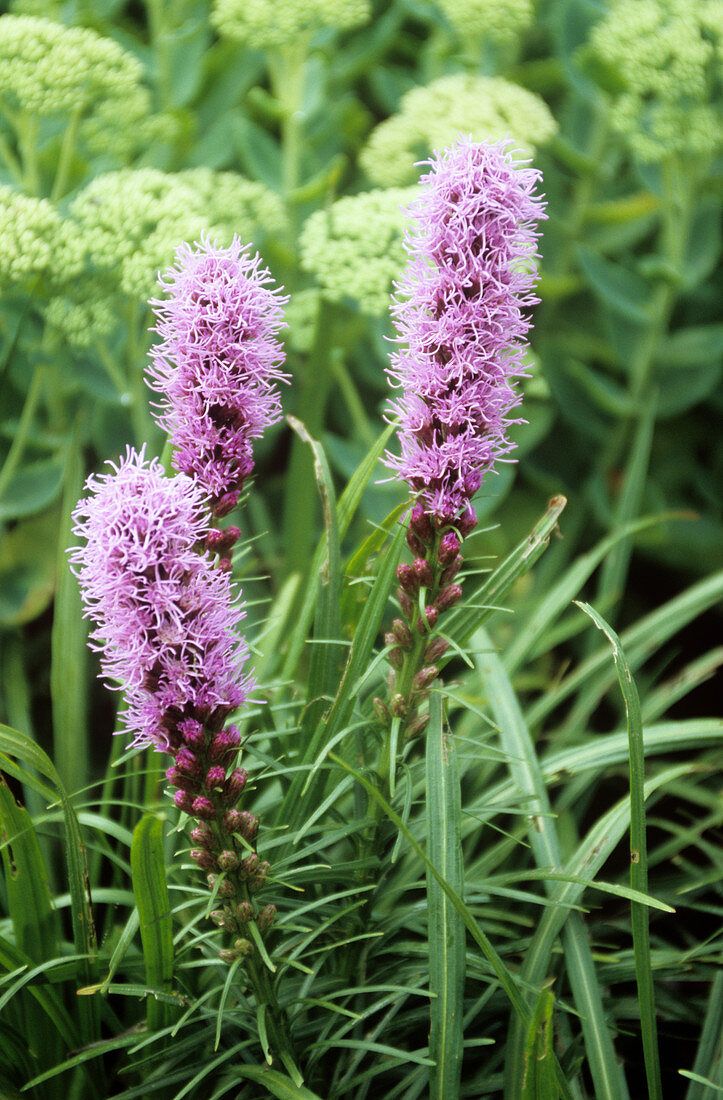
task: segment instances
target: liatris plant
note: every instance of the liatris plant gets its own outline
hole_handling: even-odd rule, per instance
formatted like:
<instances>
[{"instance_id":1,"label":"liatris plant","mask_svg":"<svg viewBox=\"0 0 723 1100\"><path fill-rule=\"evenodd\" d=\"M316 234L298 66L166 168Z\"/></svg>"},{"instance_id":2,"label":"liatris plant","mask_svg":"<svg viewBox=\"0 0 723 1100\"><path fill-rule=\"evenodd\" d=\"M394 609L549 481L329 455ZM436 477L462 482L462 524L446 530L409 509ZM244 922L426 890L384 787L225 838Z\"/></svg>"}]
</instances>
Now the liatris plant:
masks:
<instances>
[{"instance_id":1,"label":"liatris plant","mask_svg":"<svg viewBox=\"0 0 723 1100\"><path fill-rule=\"evenodd\" d=\"M237 763L241 735L227 719L247 702L256 680L245 668L249 648L237 631L245 612L228 575L204 548L210 532L207 500L201 487L183 473L169 479L158 462L129 449L125 458L106 475L91 476L86 483L87 494L74 511L74 533L86 541L70 553L93 630L90 644L101 653L101 673L126 696L123 726L135 745L150 745L174 758L165 776L175 789L174 804L198 823L191 829L191 858L204 871L216 905L209 917L234 939L220 954L227 963L242 958L259 1002L267 1006L274 1050L285 1051L284 1025L276 1010L264 962L259 963L258 949L276 914L273 904L258 909L253 900L263 886L270 867L254 850L258 819L238 806L249 776Z\"/></svg>"},{"instance_id":2,"label":"liatris plant","mask_svg":"<svg viewBox=\"0 0 723 1100\"><path fill-rule=\"evenodd\" d=\"M536 191L541 173L517 163L504 142L482 145L465 139L432 160L418 199L410 206L411 224L404 243L411 260L399 285L393 312L402 348L393 355L389 378L405 392L390 408L400 419L401 455L387 454L386 464L405 479L416 497L406 538L415 561L398 566L398 596L402 614L387 637L392 666L390 710L410 738L420 732L428 719L417 712L438 672L437 663L449 646L443 637L433 637L440 616L460 598L461 543L478 522L471 501L484 477L514 446L507 433L511 412L522 400L514 381L524 375L525 338L531 323L527 310L537 302L534 294L537 224L545 215L543 201ZM386 709L378 701L376 710L387 720Z\"/></svg>"}]
</instances>

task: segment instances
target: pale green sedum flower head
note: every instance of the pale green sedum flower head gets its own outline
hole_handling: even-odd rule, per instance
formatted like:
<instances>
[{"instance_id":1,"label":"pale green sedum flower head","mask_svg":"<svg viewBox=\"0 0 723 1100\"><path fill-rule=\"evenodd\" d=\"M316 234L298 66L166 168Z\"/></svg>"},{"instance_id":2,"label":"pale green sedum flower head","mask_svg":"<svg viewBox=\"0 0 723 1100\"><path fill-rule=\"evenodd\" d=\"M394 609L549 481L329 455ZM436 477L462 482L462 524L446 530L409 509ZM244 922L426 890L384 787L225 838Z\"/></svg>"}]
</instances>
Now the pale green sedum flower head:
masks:
<instances>
[{"instance_id":1,"label":"pale green sedum flower head","mask_svg":"<svg viewBox=\"0 0 723 1100\"><path fill-rule=\"evenodd\" d=\"M293 42L299 35L317 30L323 26L345 30L367 22L371 13L370 0L215 0L211 20L221 34L252 47L261 49L276 48Z\"/></svg>"},{"instance_id":2,"label":"pale green sedum flower head","mask_svg":"<svg viewBox=\"0 0 723 1100\"><path fill-rule=\"evenodd\" d=\"M6 287L21 286L38 277L74 277L82 267L82 244L73 229L49 201L27 196L12 187L0 184L0 286Z\"/></svg>"},{"instance_id":3,"label":"pale green sedum flower head","mask_svg":"<svg viewBox=\"0 0 723 1100\"><path fill-rule=\"evenodd\" d=\"M86 28L68 27L47 18L7 14L0 17L0 111L3 104L13 113L22 112L39 117L79 115L81 122L81 134L92 151L113 150L117 157L143 140L145 136L139 129L151 113L149 92L142 84L143 67L138 60L114 41Z\"/></svg>"},{"instance_id":4,"label":"pale green sedum flower head","mask_svg":"<svg viewBox=\"0 0 723 1100\"><path fill-rule=\"evenodd\" d=\"M355 300L364 314L379 317L388 311L393 280L403 268L405 260L402 238L408 219L405 208L416 194L416 187L402 188L377 189L339 199L327 210L316 211L306 221L300 237L301 262L304 269L314 275L324 297L332 301Z\"/></svg>"},{"instance_id":5,"label":"pale green sedum flower head","mask_svg":"<svg viewBox=\"0 0 723 1100\"><path fill-rule=\"evenodd\" d=\"M534 21L534 10L532 0L437 0L438 5L442 9L448 20L463 39L469 37L494 41L503 44L513 41Z\"/></svg>"},{"instance_id":6,"label":"pale green sedum flower head","mask_svg":"<svg viewBox=\"0 0 723 1100\"><path fill-rule=\"evenodd\" d=\"M398 113L378 125L372 132L360 157L361 166L374 183L399 186L410 183L419 175L415 163L430 156L433 151L451 145L462 132L477 141L495 141L510 135L521 152L530 154L554 135L557 125L545 102L532 92L501 78L458 73L439 78L428 85L414 88L403 95Z\"/></svg>"},{"instance_id":7,"label":"pale green sedum flower head","mask_svg":"<svg viewBox=\"0 0 723 1100\"><path fill-rule=\"evenodd\" d=\"M204 167L171 174L151 168L117 170L99 175L77 194L70 208L70 219L82 241L89 270L78 278L68 280L61 293L51 302L46 315L71 344L82 345L106 334L112 327L118 312L112 303L119 296L143 308L156 289L158 272L171 264L179 243L199 239L203 231L223 243L230 242L236 232L246 240L258 240L260 234L285 232L286 218L282 202L275 194L262 185L231 172L217 172Z\"/></svg>"},{"instance_id":8,"label":"pale green sedum flower head","mask_svg":"<svg viewBox=\"0 0 723 1100\"><path fill-rule=\"evenodd\" d=\"M723 147L723 115L721 111L721 83L723 56L723 0L618 0L592 32L590 43L596 54L617 72L623 86L612 105L612 121L615 128L627 137L636 153L646 162L662 161L673 154L711 156Z\"/></svg>"},{"instance_id":9,"label":"pale green sedum flower head","mask_svg":"<svg viewBox=\"0 0 723 1100\"><path fill-rule=\"evenodd\" d=\"M124 294L144 300L154 292L158 271L170 265L179 242L198 238L203 230L223 242L232 238L235 232L246 238L256 237L259 231L283 232L286 223L282 202L263 185L230 172L215 172L204 167L171 174L145 167L137 170L124 169L99 175L81 191L71 206L71 214L79 224L93 268L115 273L119 288Z\"/></svg>"}]
</instances>

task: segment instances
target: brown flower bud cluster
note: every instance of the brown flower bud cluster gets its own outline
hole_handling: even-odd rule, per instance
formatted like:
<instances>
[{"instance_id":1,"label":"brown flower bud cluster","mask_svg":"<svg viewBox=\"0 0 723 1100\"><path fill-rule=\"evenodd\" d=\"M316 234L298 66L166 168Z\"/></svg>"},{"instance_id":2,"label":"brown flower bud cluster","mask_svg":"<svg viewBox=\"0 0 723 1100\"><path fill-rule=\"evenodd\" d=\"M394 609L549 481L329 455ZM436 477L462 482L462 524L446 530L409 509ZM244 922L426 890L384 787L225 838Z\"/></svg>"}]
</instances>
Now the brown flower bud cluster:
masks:
<instances>
[{"instance_id":1,"label":"brown flower bud cluster","mask_svg":"<svg viewBox=\"0 0 723 1100\"><path fill-rule=\"evenodd\" d=\"M255 949L248 935L250 922L254 922L261 935L271 928L276 909L272 904L258 909L252 900L265 884L270 870L268 862L262 861L253 848L259 822L251 812L239 809L238 804L248 780L247 772L236 765L240 742L240 733L234 725L213 729L196 720L187 718L178 722L178 732L182 740L175 753L174 764L166 771L166 778L175 788L174 803L197 821L190 834L192 845L189 856L205 874L217 907L209 914L212 922L234 937L233 947L222 950L219 955L227 961L252 955Z\"/></svg>"},{"instance_id":2,"label":"brown flower bud cluster","mask_svg":"<svg viewBox=\"0 0 723 1100\"><path fill-rule=\"evenodd\" d=\"M476 515L470 505L455 522L430 515L419 502L412 509L406 541L415 559L410 564L401 564L397 570L398 588L396 593L403 617L395 619L385 639L392 668L389 679L389 703L375 697L374 704L375 714L380 724L388 726L394 717L402 719L405 735L408 739L420 735L428 721L428 715L419 715L420 704L427 698L433 682L439 674L438 662L450 646L446 639L433 635L441 615L460 599L462 590L456 580L463 561L460 551L462 541L476 525Z\"/></svg>"}]
</instances>

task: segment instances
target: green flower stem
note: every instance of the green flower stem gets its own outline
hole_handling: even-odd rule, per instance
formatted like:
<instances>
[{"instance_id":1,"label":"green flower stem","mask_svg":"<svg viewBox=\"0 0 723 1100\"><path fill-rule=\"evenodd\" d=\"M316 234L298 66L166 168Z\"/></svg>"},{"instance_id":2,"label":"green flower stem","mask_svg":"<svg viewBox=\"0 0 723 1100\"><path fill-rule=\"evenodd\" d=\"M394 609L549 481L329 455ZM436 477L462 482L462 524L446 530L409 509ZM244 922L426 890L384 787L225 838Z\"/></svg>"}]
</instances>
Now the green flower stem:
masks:
<instances>
[{"instance_id":1,"label":"green flower stem","mask_svg":"<svg viewBox=\"0 0 723 1100\"><path fill-rule=\"evenodd\" d=\"M55 203L66 193L73 155L83 111L82 106L75 109L72 114L63 136L55 177L50 195L50 200Z\"/></svg>"},{"instance_id":2,"label":"green flower stem","mask_svg":"<svg viewBox=\"0 0 723 1100\"><path fill-rule=\"evenodd\" d=\"M21 163L15 155L1 130L0 131L0 157L4 162L15 181L21 188L24 184L24 175Z\"/></svg>"},{"instance_id":3,"label":"green flower stem","mask_svg":"<svg viewBox=\"0 0 723 1100\"><path fill-rule=\"evenodd\" d=\"M300 35L298 40L279 49L269 62L269 69L273 94L281 106L282 182L287 201L300 184L301 168L301 154L303 146L303 103L306 73L306 62L308 47L308 35ZM295 241L298 221L295 203L289 202L287 211L290 220L293 240Z\"/></svg>"},{"instance_id":4,"label":"green flower stem","mask_svg":"<svg viewBox=\"0 0 723 1100\"><path fill-rule=\"evenodd\" d=\"M308 568L316 536L317 495L311 455L308 447L296 433L292 442L288 473L286 479L283 518L283 543L287 550L287 562L289 574L297 572L304 576ZM320 304L315 340L300 377L301 387L295 414L313 438L318 438L324 426L326 408L334 380L331 365L332 358L339 343L338 313L333 304L322 300Z\"/></svg>"},{"instance_id":5,"label":"green flower stem","mask_svg":"<svg viewBox=\"0 0 723 1100\"><path fill-rule=\"evenodd\" d=\"M146 0L146 6L151 44L157 58L157 87L161 104L164 108L170 105L171 69L171 61L169 47L169 37L165 19L164 0Z\"/></svg>"},{"instance_id":6,"label":"green flower stem","mask_svg":"<svg viewBox=\"0 0 723 1100\"><path fill-rule=\"evenodd\" d=\"M36 147L38 126L38 120L25 111L20 111L17 116L17 124L18 146L22 168L24 189L32 196L40 196L41 190L40 177L37 162L37 151Z\"/></svg>"},{"instance_id":7,"label":"green flower stem","mask_svg":"<svg viewBox=\"0 0 723 1100\"><path fill-rule=\"evenodd\" d=\"M21 459L28 441L44 380L44 368L36 366L30 384L17 428L4 463L0 472L0 498L1 498Z\"/></svg>"},{"instance_id":8,"label":"green flower stem","mask_svg":"<svg viewBox=\"0 0 723 1100\"><path fill-rule=\"evenodd\" d=\"M624 482L616 504L613 523L616 530L637 519L647 478L648 456L655 424L655 356L660 343L667 333L678 290L673 281L660 281L653 293L650 309L650 322L642 334L630 363L628 388L629 404L635 413L620 420L611 436L603 458L602 468L609 473L619 467L627 453ZM665 198L660 236L660 255L666 268L675 273L680 269L690 228L692 212L692 184L677 162L671 161L664 168ZM624 589L632 547L630 538L620 542L607 557L601 572L596 601L601 606L608 606ZM614 610L607 613L614 619Z\"/></svg>"}]
</instances>

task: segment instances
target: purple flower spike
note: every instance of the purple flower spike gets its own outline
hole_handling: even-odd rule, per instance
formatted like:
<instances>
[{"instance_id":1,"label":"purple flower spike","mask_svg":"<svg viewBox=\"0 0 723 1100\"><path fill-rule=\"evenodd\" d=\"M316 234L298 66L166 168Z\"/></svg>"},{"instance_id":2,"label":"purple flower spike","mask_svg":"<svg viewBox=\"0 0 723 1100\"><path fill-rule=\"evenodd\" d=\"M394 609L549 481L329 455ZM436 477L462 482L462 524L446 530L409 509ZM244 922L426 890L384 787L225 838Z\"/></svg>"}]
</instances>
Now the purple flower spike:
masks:
<instances>
[{"instance_id":1,"label":"purple flower spike","mask_svg":"<svg viewBox=\"0 0 723 1100\"><path fill-rule=\"evenodd\" d=\"M453 524L480 486L483 474L514 447L506 435L511 411L522 401L514 380L525 375L522 359L531 322L525 312L538 301L532 292L536 277L538 221L545 216L542 198L536 193L540 172L517 165L505 142L479 145L461 138L455 146L430 160L430 170L422 179L422 195L411 205L412 225L404 243L410 259L392 308L402 350L393 355L389 376L405 393L391 408L400 418L401 457L387 454L386 464L404 478L439 525Z\"/></svg>"},{"instance_id":2,"label":"purple flower spike","mask_svg":"<svg viewBox=\"0 0 723 1100\"><path fill-rule=\"evenodd\" d=\"M249 254L236 236L228 249L203 237L199 245L182 244L177 250L176 263L159 281L168 298L152 300L161 342L152 349L152 364L148 369L151 386L162 394L156 418L175 444L174 468L193 477L216 505L234 507L241 485L253 469L252 442L281 417L280 397L275 382L289 380L280 368L286 356L276 336L284 325L283 307L289 299L269 285L273 280L258 256Z\"/></svg>"},{"instance_id":3,"label":"purple flower spike","mask_svg":"<svg viewBox=\"0 0 723 1100\"><path fill-rule=\"evenodd\" d=\"M236 630L245 613L235 597L229 576L215 568L209 554L196 551L208 533L208 517L202 490L183 474L168 479L159 463L129 448L125 457L105 475L90 477L86 483L87 496L74 509L74 533L85 540L85 545L72 549L70 556L93 627L90 644L101 653L102 674L126 692L127 709L122 718L136 745L153 744L159 749L174 752L180 748L184 733L194 747L203 744L203 728L197 716L219 710L224 714L243 705L254 685L254 676L242 671L249 649Z\"/></svg>"}]
</instances>

